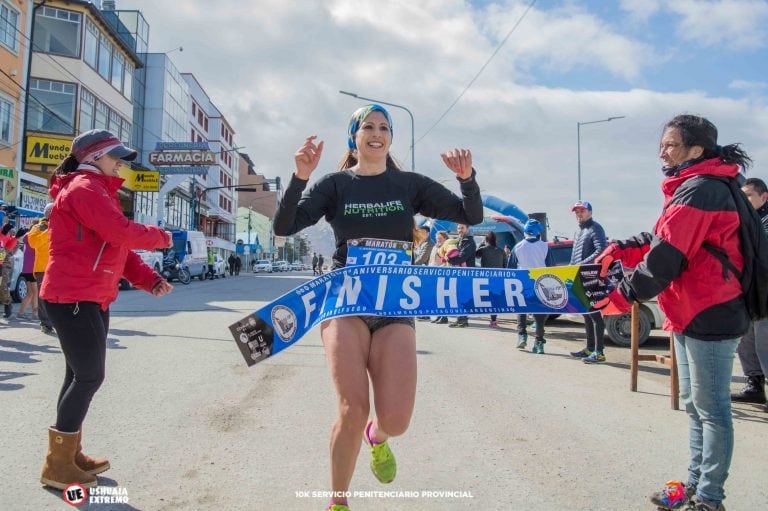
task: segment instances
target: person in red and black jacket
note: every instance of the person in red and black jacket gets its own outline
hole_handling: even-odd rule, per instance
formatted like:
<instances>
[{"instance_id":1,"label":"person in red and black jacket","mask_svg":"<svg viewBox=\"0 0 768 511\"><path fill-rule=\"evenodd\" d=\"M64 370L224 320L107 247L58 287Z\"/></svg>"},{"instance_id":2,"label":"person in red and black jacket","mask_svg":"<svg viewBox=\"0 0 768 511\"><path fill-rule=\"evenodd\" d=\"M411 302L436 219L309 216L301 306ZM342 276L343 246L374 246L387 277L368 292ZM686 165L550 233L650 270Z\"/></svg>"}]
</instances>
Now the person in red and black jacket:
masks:
<instances>
[{"instance_id":1,"label":"person in red and black jacket","mask_svg":"<svg viewBox=\"0 0 768 511\"><path fill-rule=\"evenodd\" d=\"M105 130L90 130L73 139L72 152L56 170L50 185L50 194L55 201L49 219L50 253L40 296L59 337L66 364L65 377L56 405L57 414L55 427L49 428L49 449L42 469L41 483L61 490L74 482L88 488L97 484L95 475L110 468L108 460L91 458L82 453L81 428L92 398L104 380L105 372L106 342L109 325L109 306L117 297L119 280L123 275L136 287L160 297L172 291L172 286L146 264L131 249L154 249L171 247L171 234L157 227L138 224L127 219L121 210L117 192L123 181L118 175L122 160L133 160L137 153L123 145L115 135Z\"/></svg>"},{"instance_id":2,"label":"person in red and black jacket","mask_svg":"<svg viewBox=\"0 0 768 511\"><path fill-rule=\"evenodd\" d=\"M666 315L664 329L674 332L681 399L688 415L691 458L685 493L696 511L723 510L724 487L732 457L734 440L731 413L730 386L734 356L739 340L750 324L739 279L729 273L705 245L711 245L726 253L728 259L740 272L743 266L736 205L727 183L715 178L738 178L741 169L749 168L752 159L736 144L721 147L717 143L717 128L707 119L691 115L678 115L666 124L660 143L660 157L664 165L663 174L664 209L656 224L653 236L647 234L629 242L610 245L597 259L606 268L615 258L636 270L597 307L616 313L628 312L632 302L647 300L657 295L659 304ZM667 491L651 495L651 502L663 508L674 508Z\"/></svg>"}]
</instances>

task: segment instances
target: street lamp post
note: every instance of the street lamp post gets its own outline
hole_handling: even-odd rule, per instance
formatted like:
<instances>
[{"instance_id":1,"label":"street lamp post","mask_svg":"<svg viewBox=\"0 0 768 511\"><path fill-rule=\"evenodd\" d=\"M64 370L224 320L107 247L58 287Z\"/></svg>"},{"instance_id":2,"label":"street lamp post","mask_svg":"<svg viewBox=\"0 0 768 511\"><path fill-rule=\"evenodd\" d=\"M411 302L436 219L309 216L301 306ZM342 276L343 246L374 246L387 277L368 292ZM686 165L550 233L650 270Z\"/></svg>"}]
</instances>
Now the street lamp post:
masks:
<instances>
[{"instance_id":1,"label":"street lamp post","mask_svg":"<svg viewBox=\"0 0 768 511\"><path fill-rule=\"evenodd\" d=\"M608 122L613 120L625 118L625 116L615 116L604 119L594 121L582 122L577 122L577 168L578 190L578 200L581 200L581 176L580 153L580 127L584 125Z\"/></svg>"},{"instance_id":2,"label":"street lamp post","mask_svg":"<svg viewBox=\"0 0 768 511\"><path fill-rule=\"evenodd\" d=\"M404 106L384 101L360 96L355 93L340 90L339 93L360 99L366 101L370 101L402 109L406 111L410 117L411 123L411 170L415 172L415 153L414 122L414 118L412 112Z\"/></svg>"}]
</instances>

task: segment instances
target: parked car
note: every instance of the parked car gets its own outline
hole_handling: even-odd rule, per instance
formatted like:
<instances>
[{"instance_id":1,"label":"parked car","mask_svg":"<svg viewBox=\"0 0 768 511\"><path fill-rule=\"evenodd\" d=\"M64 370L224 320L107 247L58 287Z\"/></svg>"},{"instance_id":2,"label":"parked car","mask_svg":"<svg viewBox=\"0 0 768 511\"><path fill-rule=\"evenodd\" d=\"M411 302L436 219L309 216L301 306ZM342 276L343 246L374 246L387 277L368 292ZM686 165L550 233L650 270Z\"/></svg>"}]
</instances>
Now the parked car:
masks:
<instances>
[{"instance_id":1,"label":"parked car","mask_svg":"<svg viewBox=\"0 0 768 511\"><path fill-rule=\"evenodd\" d=\"M652 329L661 329L665 318L655 298L639 304L640 313L639 322L639 345L643 344L648 340ZM606 335L618 346L627 347L631 346L631 314L605 316ZM563 240L556 238L548 244L555 266L569 265L573 246L573 240ZM564 319L583 323L583 316L576 314L565 314L558 316Z\"/></svg>"},{"instance_id":2,"label":"parked car","mask_svg":"<svg viewBox=\"0 0 768 511\"><path fill-rule=\"evenodd\" d=\"M152 267L155 272L161 273L163 257L162 252L158 251L152 251L137 249L133 251L140 256L144 263ZM124 278L120 278L119 287L122 290L128 290L134 287Z\"/></svg>"},{"instance_id":3,"label":"parked car","mask_svg":"<svg viewBox=\"0 0 768 511\"><path fill-rule=\"evenodd\" d=\"M14 252L13 259L13 267L10 282L10 290L12 299L17 302L21 302L27 295L27 282L21 277L21 273L23 262L23 244L19 242L19 249Z\"/></svg>"},{"instance_id":4,"label":"parked car","mask_svg":"<svg viewBox=\"0 0 768 511\"><path fill-rule=\"evenodd\" d=\"M271 273L273 272L273 266L270 260L257 260L253 268L254 273L264 272Z\"/></svg>"},{"instance_id":5,"label":"parked car","mask_svg":"<svg viewBox=\"0 0 768 511\"><path fill-rule=\"evenodd\" d=\"M292 271L302 271L303 268L302 267L301 263L297 262L292 262L294 263L290 263L289 268Z\"/></svg>"},{"instance_id":6,"label":"parked car","mask_svg":"<svg viewBox=\"0 0 768 511\"><path fill-rule=\"evenodd\" d=\"M289 271L290 270L288 262L284 260L280 260L282 261L277 261L272 265L274 271L285 272Z\"/></svg>"},{"instance_id":7,"label":"parked car","mask_svg":"<svg viewBox=\"0 0 768 511\"><path fill-rule=\"evenodd\" d=\"M227 264L225 260L218 254L214 254L214 259L213 271L212 273L214 279L220 277L222 278L226 278Z\"/></svg>"}]
</instances>

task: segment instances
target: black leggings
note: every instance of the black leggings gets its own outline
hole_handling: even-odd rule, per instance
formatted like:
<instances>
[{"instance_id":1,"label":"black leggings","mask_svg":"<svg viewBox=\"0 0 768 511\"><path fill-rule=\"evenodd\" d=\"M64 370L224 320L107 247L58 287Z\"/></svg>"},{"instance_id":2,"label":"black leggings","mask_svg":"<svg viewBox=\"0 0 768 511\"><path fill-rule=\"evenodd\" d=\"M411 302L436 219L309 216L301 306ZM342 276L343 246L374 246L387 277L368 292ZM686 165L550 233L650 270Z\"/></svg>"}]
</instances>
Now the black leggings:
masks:
<instances>
[{"instance_id":1,"label":"black leggings","mask_svg":"<svg viewBox=\"0 0 768 511\"><path fill-rule=\"evenodd\" d=\"M109 311L103 311L100 305L92 302L64 303L48 303L46 305L47 312L57 332L66 363L65 377L58 399L56 429L63 432L78 432L85 417L92 399L104 380L105 371L106 342L109 325Z\"/></svg>"},{"instance_id":2,"label":"black leggings","mask_svg":"<svg viewBox=\"0 0 768 511\"><path fill-rule=\"evenodd\" d=\"M587 340L587 348L592 351L604 352L604 338L605 324L601 312L594 312L596 313L585 314L584 317Z\"/></svg>"}]
</instances>

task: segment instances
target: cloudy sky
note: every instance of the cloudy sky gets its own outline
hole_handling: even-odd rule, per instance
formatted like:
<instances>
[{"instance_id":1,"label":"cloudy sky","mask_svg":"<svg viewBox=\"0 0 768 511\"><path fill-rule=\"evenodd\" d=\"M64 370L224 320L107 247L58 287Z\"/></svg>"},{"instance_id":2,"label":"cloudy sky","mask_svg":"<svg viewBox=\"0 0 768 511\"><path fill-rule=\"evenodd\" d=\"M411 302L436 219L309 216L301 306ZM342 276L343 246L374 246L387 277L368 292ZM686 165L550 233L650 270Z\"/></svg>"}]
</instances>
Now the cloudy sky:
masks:
<instances>
[{"instance_id":1,"label":"cloudy sky","mask_svg":"<svg viewBox=\"0 0 768 511\"><path fill-rule=\"evenodd\" d=\"M572 236L576 224L569 208L577 198L577 124L617 116L626 118L581 127L582 197L593 202L595 217L612 237L625 237L652 228L661 206L658 142L664 122L682 112L704 115L719 127L721 145L740 141L756 162L749 174L768 180L768 0L537 0L482 73L444 118L434 125L469 84L523 15L531 0L337 0L288 2L281 0L186 0L180 3L151 0L117 0L118 9L140 9L150 24L150 51L163 52L183 45L184 51L171 53L180 71L194 73L236 130L236 143L250 154L261 174L287 179L293 169L292 155L307 135L316 134L327 143L317 174L333 172L344 149L348 116L364 102L338 93L340 89L408 107L415 117L415 169L458 189L438 154L451 147L470 147L483 193L499 196L528 212L547 211L554 233ZM404 111L393 107L394 129L393 155L410 169L410 119Z\"/></svg>"}]
</instances>

